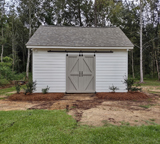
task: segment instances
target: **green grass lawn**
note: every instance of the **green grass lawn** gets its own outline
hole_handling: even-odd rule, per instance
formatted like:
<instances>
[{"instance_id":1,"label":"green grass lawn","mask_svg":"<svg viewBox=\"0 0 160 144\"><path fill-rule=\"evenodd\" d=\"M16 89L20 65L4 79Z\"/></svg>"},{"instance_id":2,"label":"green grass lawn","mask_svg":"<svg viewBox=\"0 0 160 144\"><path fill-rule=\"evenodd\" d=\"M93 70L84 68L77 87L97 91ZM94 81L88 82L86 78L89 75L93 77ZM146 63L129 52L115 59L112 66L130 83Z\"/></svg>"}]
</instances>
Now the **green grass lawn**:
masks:
<instances>
[{"instance_id":1,"label":"green grass lawn","mask_svg":"<svg viewBox=\"0 0 160 144\"><path fill-rule=\"evenodd\" d=\"M154 80L144 80L144 83L141 83L141 86L160 86L160 81ZM137 82L139 82L138 80Z\"/></svg>"},{"instance_id":2,"label":"green grass lawn","mask_svg":"<svg viewBox=\"0 0 160 144\"><path fill-rule=\"evenodd\" d=\"M71 116L67 115L65 111L56 110L52 111L44 110L29 110L25 111L10 111L8 112L0 111L0 143L3 144L51 144L49 143L56 144L113 144L143 144L141 143L150 144L160 144L160 126L142 126L138 127L124 126L114 126L98 127L80 126Z\"/></svg>"},{"instance_id":3,"label":"green grass lawn","mask_svg":"<svg viewBox=\"0 0 160 144\"><path fill-rule=\"evenodd\" d=\"M16 91L16 90L15 86L8 88L0 89L0 96L3 95L5 95L9 92ZM24 86L21 86L21 90L26 87L26 85L22 85Z\"/></svg>"}]
</instances>

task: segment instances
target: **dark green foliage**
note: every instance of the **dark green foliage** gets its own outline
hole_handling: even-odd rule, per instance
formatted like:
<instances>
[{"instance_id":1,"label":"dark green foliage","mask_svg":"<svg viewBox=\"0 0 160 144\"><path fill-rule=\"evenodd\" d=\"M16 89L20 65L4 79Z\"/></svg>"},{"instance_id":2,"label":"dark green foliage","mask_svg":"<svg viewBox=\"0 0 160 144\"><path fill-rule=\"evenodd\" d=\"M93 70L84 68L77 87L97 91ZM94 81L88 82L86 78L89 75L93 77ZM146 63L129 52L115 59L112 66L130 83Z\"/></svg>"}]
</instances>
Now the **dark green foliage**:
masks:
<instances>
[{"instance_id":1,"label":"dark green foliage","mask_svg":"<svg viewBox=\"0 0 160 144\"><path fill-rule=\"evenodd\" d=\"M68 26L74 26L93 27L97 25L98 27L113 26L119 26L132 42L135 45L133 51L129 51L128 60L128 71L129 75L133 75L133 70L135 79L139 79L140 72L139 65L139 23L139 8L138 4L133 1L127 1L117 2L113 0L95 0L97 1L89 0L46 0L48 1L40 0L33 0L29 1L25 0L20 0L17 2L13 1L5 5L5 14L2 18L1 11L0 14L1 19L0 26L0 54L1 52L1 45L4 44L4 57L8 55L8 58L4 59L5 66L9 66L11 69L4 68L3 63L0 63L0 79L3 72L3 78L10 80L16 79L16 77L13 78L14 73L20 73L26 71L27 50L25 45L29 38L29 5L31 9L31 36L41 24L51 25ZM160 55L159 51L160 45L160 27L158 15L159 13L159 1L149 0L145 2L143 11L148 13L145 15L143 15L143 19L148 21L144 21L143 26L143 63L144 77L146 76L150 78L157 78L157 66L156 61L160 66ZM6 64L10 57L14 62L10 64ZM3 25L4 36L2 39L2 26ZM31 70L31 66L32 62L30 62L30 72ZM133 59L131 58L133 53ZM146 17L148 15L151 17Z\"/></svg>"},{"instance_id":2,"label":"dark green foliage","mask_svg":"<svg viewBox=\"0 0 160 144\"><path fill-rule=\"evenodd\" d=\"M116 92L114 91L119 90L119 88L114 86L113 84L112 86L108 88L111 90L113 91L111 92Z\"/></svg>"},{"instance_id":3,"label":"dark green foliage","mask_svg":"<svg viewBox=\"0 0 160 144\"><path fill-rule=\"evenodd\" d=\"M15 78L15 72L11 70L13 69L11 68L12 66L12 60L13 62L12 58L6 56L6 57L3 58L3 61L5 62L0 62L0 79L5 79L9 81L16 79Z\"/></svg>"},{"instance_id":4,"label":"dark green foliage","mask_svg":"<svg viewBox=\"0 0 160 144\"><path fill-rule=\"evenodd\" d=\"M134 87L135 81L135 79L131 78L127 78L129 79L124 79L124 82L127 86L126 90L127 89L129 91L138 92L136 91L141 91L141 88L139 88L140 86L141 85L137 83Z\"/></svg>"},{"instance_id":5,"label":"dark green foliage","mask_svg":"<svg viewBox=\"0 0 160 144\"><path fill-rule=\"evenodd\" d=\"M26 88L24 88L24 92L25 96L27 93L32 94L34 90L35 92L36 88L36 80L34 83L32 80L28 80L30 81L26 84Z\"/></svg>"},{"instance_id":6,"label":"dark green foliage","mask_svg":"<svg viewBox=\"0 0 160 144\"><path fill-rule=\"evenodd\" d=\"M50 88L50 87L47 86L45 89L42 89L42 93L45 94L47 94Z\"/></svg>"},{"instance_id":7,"label":"dark green foliage","mask_svg":"<svg viewBox=\"0 0 160 144\"><path fill-rule=\"evenodd\" d=\"M18 94L19 94L21 86L18 81L15 82L15 86L17 93Z\"/></svg>"}]
</instances>

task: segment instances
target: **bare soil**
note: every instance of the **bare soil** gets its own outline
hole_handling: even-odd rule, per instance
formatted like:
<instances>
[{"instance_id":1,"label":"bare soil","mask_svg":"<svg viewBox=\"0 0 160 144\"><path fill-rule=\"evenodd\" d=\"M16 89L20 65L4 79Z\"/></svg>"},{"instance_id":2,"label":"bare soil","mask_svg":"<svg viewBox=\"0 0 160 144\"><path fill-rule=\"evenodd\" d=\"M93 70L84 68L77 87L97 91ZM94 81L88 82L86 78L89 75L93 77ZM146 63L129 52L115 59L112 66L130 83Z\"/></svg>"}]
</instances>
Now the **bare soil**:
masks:
<instances>
[{"instance_id":1,"label":"bare soil","mask_svg":"<svg viewBox=\"0 0 160 144\"><path fill-rule=\"evenodd\" d=\"M10 96L8 99L12 101L51 101L61 99L64 95L64 93L48 93L46 94L40 93L26 94L25 96L25 94L21 92L21 93L18 94L16 93Z\"/></svg>"},{"instance_id":2,"label":"bare soil","mask_svg":"<svg viewBox=\"0 0 160 144\"><path fill-rule=\"evenodd\" d=\"M29 109L29 108L34 106L37 105L37 102L24 102L12 101L4 100L0 100L0 111L4 111L19 110L25 110Z\"/></svg>"},{"instance_id":3,"label":"bare soil","mask_svg":"<svg viewBox=\"0 0 160 144\"><path fill-rule=\"evenodd\" d=\"M0 100L0 110L15 110L38 109L44 109L53 110L62 109L66 109L67 113L79 122L85 125L100 126L111 124L116 125L132 125L130 126L139 125L149 125L160 124L160 96L155 94L133 93L109 93L111 94L105 93L100 93L96 94L64 94L57 97L52 99L47 98L48 95L41 94L46 97L46 99L43 98L38 98L39 101L32 101L37 99L38 94L30 101L25 101L29 98L33 96L26 96L25 100L17 101L9 101L10 97L16 96L14 95L10 96L9 99L3 100ZM114 97L115 98L111 98L111 96ZM40 101L40 99L43 100L44 101ZM23 93L23 97L25 96ZM49 94L52 95L54 94Z\"/></svg>"}]
</instances>

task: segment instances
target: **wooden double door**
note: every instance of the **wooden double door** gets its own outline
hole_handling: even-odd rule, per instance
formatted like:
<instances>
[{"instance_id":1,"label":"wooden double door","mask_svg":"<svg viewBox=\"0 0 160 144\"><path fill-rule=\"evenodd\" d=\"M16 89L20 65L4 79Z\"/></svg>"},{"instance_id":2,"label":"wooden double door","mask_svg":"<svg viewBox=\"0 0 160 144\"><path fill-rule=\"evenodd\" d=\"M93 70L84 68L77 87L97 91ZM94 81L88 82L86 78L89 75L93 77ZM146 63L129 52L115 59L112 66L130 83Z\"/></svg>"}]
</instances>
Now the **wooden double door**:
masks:
<instances>
[{"instance_id":1,"label":"wooden double door","mask_svg":"<svg viewBox=\"0 0 160 144\"><path fill-rule=\"evenodd\" d=\"M71 55L66 56L66 92L69 93L94 93L95 91L95 56L93 55L82 55L84 56L74 55L73 54Z\"/></svg>"}]
</instances>

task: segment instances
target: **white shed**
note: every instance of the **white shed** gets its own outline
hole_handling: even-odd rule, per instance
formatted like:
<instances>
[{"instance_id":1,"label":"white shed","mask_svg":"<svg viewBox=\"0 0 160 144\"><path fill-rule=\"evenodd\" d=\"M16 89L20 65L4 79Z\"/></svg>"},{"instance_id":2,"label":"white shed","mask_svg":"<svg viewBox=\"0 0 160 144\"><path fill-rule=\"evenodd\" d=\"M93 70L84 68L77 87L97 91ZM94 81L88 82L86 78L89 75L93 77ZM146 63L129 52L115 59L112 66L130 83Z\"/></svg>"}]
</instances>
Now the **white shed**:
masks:
<instances>
[{"instance_id":1,"label":"white shed","mask_svg":"<svg viewBox=\"0 0 160 144\"><path fill-rule=\"evenodd\" d=\"M109 87L113 85L119 88L118 92L127 92L126 86L123 82L128 75L128 50L133 49L133 45L119 27L94 28L70 27L44 26L40 26L34 34L26 45L26 46L32 50L33 81L37 81L37 87L36 92L40 92L48 86L50 87L49 92L83 93L106 92L110 92Z\"/></svg>"}]
</instances>

